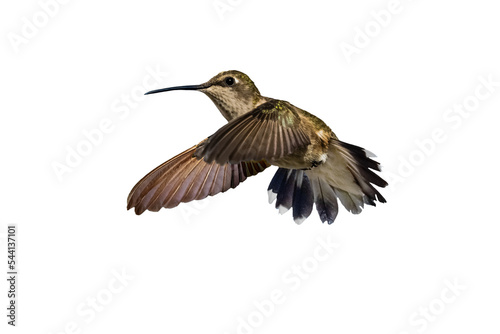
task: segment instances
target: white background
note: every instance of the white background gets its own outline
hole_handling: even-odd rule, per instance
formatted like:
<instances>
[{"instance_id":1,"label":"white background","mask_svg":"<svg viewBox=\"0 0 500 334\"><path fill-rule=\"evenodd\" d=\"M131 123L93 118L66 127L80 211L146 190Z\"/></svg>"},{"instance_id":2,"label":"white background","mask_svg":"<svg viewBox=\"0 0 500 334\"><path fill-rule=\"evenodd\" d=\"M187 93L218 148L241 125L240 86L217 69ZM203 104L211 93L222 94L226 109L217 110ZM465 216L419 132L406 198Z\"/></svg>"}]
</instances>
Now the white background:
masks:
<instances>
[{"instance_id":1,"label":"white background","mask_svg":"<svg viewBox=\"0 0 500 334\"><path fill-rule=\"evenodd\" d=\"M39 1L3 2L0 9L2 36L0 141L2 145L0 243L2 272L6 273L6 225L18 225L18 327L6 326L7 284L3 277L0 285L1 333L334 333L446 333L499 332L500 298L498 192L498 133L500 97L500 58L498 9L492 1L402 1L387 25L380 28L371 13L390 8L390 1L306 1L222 0L231 9L218 14L213 1L70 1L52 8L53 14L45 23ZM155 88L204 82L222 70L237 69L249 74L263 95L286 100L322 118L341 139L376 152L391 186L382 191L389 203L367 208L357 217L342 209L334 225L322 224L315 210L301 226L294 223L290 212L282 216L267 201L267 187L276 168L269 169L232 190L202 202L138 216L125 208L128 192L139 179L154 167L214 132L226 122L206 96L197 92L174 92L134 99L125 116L123 97L139 90L150 68L169 73L150 83ZM87 140L83 133L96 128L107 118L113 127L76 166L58 178L52 166L65 163L69 151ZM497 82L497 86L464 119L446 110L467 101L473 105L476 91L486 94L479 77ZM11 36L23 37L23 26L35 19L41 28L15 47ZM359 43L358 31L373 28L366 46ZM332 240L340 245L330 254L317 247ZM346 58L340 46L357 46L357 53ZM279 304L266 302L274 292L283 294ZM428 144L434 131L441 131L440 143ZM113 278L123 270L128 278L123 284ZM300 276L290 271L294 265L310 273ZM416 143L427 142L425 154ZM256 304L267 304L267 311L260 311ZM88 303L95 297L97 312Z\"/></svg>"}]
</instances>

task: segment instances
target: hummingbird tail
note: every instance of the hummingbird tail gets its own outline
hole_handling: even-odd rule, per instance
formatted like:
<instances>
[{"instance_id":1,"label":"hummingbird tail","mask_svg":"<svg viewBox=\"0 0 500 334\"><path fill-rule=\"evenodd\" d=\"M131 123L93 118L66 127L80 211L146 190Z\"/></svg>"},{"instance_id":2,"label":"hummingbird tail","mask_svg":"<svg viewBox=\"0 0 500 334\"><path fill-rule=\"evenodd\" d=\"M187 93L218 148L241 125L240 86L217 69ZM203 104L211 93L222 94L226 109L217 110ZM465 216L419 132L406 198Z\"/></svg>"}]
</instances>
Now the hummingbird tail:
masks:
<instances>
[{"instance_id":1,"label":"hummingbird tail","mask_svg":"<svg viewBox=\"0 0 500 334\"><path fill-rule=\"evenodd\" d=\"M335 139L330 142L330 146L326 163L306 172L312 181L315 198L316 207L322 221L331 224L335 219L338 212L337 198L348 211L354 214L360 214L365 204L375 206L377 201L384 204L386 200L374 186L385 187L388 183L373 171L381 171L379 163L371 159L374 155L370 152L358 146L352 145Z\"/></svg>"},{"instance_id":2,"label":"hummingbird tail","mask_svg":"<svg viewBox=\"0 0 500 334\"><path fill-rule=\"evenodd\" d=\"M193 200L199 200L234 188L249 177L262 171L269 166L265 161L255 162L242 162L235 164L229 164L219 165L214 162L208 163L193 156L197 146L194 146L160 165L141 179L130 192L127 201L127 209L135 208L135 213L139 215L147 210L158 211L163 207L168 208L174 208L182 202L189 202Z\"/></svg>"},{"instance_id":3,"label":"hummingbird tail","mask_svg":"<svg viewBox=\"0 0 500 334\"><path fill-rule=\"evenodd\" d=\"M354 214L360 214L365 204L375 206L376 201L384 203L385 199L373 185L381 187L387 186L387 182L372 171L380 171L380 165L370 158L371 154L360 147L334 140L329 150L327 162L309 170L300 170L279 168L268 187L269 202L276 200L276 206L282 214L292 208L295 223L301 223L310 215L314 203L322 222L332 224L335 220L339 210L338 199L347 210Z\"/></svg>"},{"instance_id":4,"label":"hummingbird tail","mask_svg":"<svg viewBox=\"0 0 500 334\"><path fill-rule=\"evenodd\" d=\"M268 188L269 202L272 203L276 199L276 207L279 211L281 215L293 207L293 215L294 221L298 224L302 223L311 213L313 208L313 204L315 204L321 220L330 224L334 221L338 213L337 191L323 179L317 175L308 173L308 171L292 169L279 168L272 180Z\"/></svg>"}]
</instances>

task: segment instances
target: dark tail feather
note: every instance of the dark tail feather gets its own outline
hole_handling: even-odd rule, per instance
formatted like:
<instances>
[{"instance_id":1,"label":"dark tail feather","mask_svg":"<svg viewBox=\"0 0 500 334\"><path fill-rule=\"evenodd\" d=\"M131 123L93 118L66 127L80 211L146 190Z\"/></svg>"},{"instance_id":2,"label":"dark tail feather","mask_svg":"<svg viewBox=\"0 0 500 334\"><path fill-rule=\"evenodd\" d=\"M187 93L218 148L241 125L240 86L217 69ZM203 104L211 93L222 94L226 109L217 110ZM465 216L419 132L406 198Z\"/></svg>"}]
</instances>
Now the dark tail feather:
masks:
<instances>
[{"instance_id":1,"label":"dark tail feather","mask_svg":"<svg viewBox=\"0 0 500 334\"><path fill-rule=\"evenodd\" d=\"M314 192L314 201L319 215L322 222L328 222L328 224L332 224L335 220L337 216L339 208L338 207L337 197L335 193L333 188L325 181L317 177L312 177L312 188Z\"/></svg>"},{"instance_id":2,"label":"dark tail feather","mask_svg":"<svg viewBox=\"0 0 500 334\"><path fill-rule=\"evenodd\" d=\"M297 224L301 223L311 214L314 201L314 196L310 181L306 174L301 170L292 170L281 168L279 168L268 187L269 201L271 204L276 198L276 206L282 215L292 207L294 220Z\"/></svg>"},{"instance_id":3,"label":"dark tail feather","mask_svg":"<svg viewBox=\"0 0 500 334\"><path fill-rule=\"evenodd\" d=\"M348 163L348 167L364 194L364 195L361 201L369 205L375 206L375 200L385 204L386 200L372 184L374 184L380 187L385 187L389 184L373 171L381 171L379 163L378 163L370 158L366 150L358 146L339 141L336 141L337 148L342 148L339 152L345 156ZM353 198L353 196L344 196L342 193L339 198L345 197L346 204L350 202L350 201L359 202L358 198ZM349 210L354 213L358 213L357 212Z\"/></svg>"},{"instance_id":4,"label":"dark tail feather","mask_svg":"<svg viewBox=\"0 0 500 334\"><path fill-rule=\"evenodd\" d=\"M295 185L293 200L293 216L294 220L297 224L301 224L311 213L313 208L314 199L314 195L310 180L309 179L303 170L296 170L297 175Z\"/></svg>"},{"instance_id":5,"label":"dark tail feather","mask_svg":"<svg viewBox=\"0 0 500 334\"><path fill-rule=\"evenodd\" d=\"M289 170L286 176L283 180L277 194L276 204L276 208L278 208L280 213L282 214L288 211L292 207L293 203L294 192L296 179L296 174L293 170Z\"/></svg>"},{"instance_id":6,"label":"dark tail feather","mask_svg":"<svg viewBox=\"0 0 500 334\"><path fill-rule=\"evenodd\" d=\"M270 205L276 198L282 183L283 183L284 178L285 180L288 174L288 170L283 168L279 168L272 179L268 188L269 201Z\"/></svg>"}]
</instances>

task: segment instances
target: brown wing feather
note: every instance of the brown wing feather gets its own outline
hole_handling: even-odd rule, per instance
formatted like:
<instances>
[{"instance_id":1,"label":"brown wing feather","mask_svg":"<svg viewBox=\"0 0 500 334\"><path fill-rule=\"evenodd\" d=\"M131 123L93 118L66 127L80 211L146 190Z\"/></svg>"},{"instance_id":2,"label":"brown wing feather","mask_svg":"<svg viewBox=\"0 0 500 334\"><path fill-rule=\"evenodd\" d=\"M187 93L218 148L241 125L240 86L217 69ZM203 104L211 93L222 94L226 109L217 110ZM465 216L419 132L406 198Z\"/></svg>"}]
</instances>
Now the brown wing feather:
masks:
<instances>
[{"instance_id":1,"label":"brown wing feather","mask_svg":"<svg viewBox=\"0 0 500 334\"><path fill-rule=\"evenodd\" d=\"M142 214L145 210L158 211L163 207L172 208L183 202L198 200L224 192L231 188L235 188L248 177L261 172L270 165L265 161L252 161L233 164L218 164L214 161L210 163L193 156L197 146L194 146L162 164L149 173L135 185L128 197L127 204L127 209L135 208L136 214Z\"/></svg>"},{"instance_id":2,"label":"brown wing feather","mask_svg":"<svg viewBox=\"0 0 500 334\"><path fill-rule=\"evenodd\" d=\"M272 100L259 106L254 110L231 121L216 132L203 144L198 146L195 152L195 156L202 157L208 162L215 161L220 164L229 163L233 164L242 161L269 159L278 159L290 154L298 149L310 144L310 140L300 125L301 120L295 109L286 101Z\"/></svg>"}]
</instances>

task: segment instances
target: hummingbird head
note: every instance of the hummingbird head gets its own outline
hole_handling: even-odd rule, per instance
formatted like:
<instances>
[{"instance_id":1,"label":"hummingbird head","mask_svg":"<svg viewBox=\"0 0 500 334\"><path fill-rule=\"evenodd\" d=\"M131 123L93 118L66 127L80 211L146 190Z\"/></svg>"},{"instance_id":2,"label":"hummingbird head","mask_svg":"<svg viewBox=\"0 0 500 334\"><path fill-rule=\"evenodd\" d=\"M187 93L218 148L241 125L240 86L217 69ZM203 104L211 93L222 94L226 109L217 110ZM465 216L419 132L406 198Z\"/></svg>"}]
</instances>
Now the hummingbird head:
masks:
<instances>
[{"instance_id":1,"label":"hummingbird head","mask_svg":"<svg viewBox=\"0 0 500 334\"><path fill-rule=\"evenodd\" d=\"M264 97L261 96L259 91L251 79L244 73L234 70L221 72L205 83L199 85L181 86L166 88L147 92L146 95L167 91L176 90L197 90L206 94L214 103L222 114L228 121L249 112L262 103L266 101Z\"/></svg>"}]
</instances>

